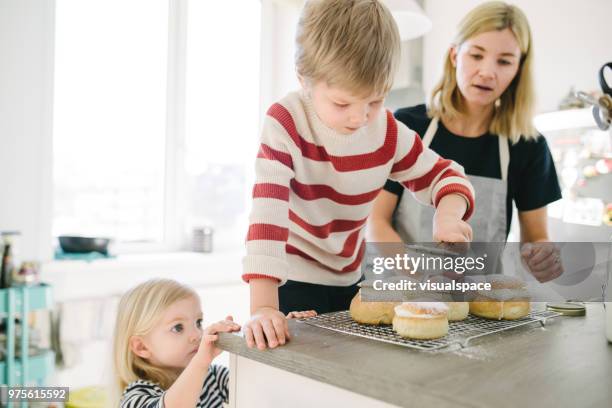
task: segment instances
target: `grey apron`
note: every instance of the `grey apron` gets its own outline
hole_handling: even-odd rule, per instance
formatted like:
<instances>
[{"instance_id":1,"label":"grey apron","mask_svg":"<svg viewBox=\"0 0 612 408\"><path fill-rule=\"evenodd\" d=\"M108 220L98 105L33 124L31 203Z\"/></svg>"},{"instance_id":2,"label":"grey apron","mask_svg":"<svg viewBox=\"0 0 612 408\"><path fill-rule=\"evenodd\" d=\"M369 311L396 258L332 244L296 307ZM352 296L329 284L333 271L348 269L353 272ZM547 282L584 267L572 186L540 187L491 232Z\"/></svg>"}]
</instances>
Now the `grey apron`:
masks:
<instances>
[{"instance_id":1,"label":"grey apron","mask_svg":"<svg viewBox=\"0 0 612 408\"><path fill-rule=\"evenodd\" d=\"M474 188L477 201L474 212L469 221L473 231L473 242L495 242L502 243L506 241L506 217L507 179L509 159L509 149L505 137L498 136L499 154L502 180L486 177L467 175ZM402 194L399 204L396 209L393 222L395 229L405 243L433 242L433 218L435 210L432 206L425 205L416 200L410 192L406 191ZM424 146L429 147L437 130L439 120L436 116L431 122L422 140Z\"/></svg>"}]
</instances>

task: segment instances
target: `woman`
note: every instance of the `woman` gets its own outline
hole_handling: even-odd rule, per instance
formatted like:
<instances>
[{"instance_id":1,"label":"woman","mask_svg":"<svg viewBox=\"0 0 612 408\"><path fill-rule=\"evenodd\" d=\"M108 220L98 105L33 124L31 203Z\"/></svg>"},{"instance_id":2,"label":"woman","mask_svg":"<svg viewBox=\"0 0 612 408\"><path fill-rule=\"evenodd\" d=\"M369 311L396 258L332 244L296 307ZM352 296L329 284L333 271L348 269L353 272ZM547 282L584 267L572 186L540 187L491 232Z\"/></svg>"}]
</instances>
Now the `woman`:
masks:
<instances>
[{"instance_id":1,"label":"woman","mask_svg":"<svg viewBox=\"0 0 612 408\"><path fill-rule=\"evenodd\" d=\"M422 136L424 146L429 146L443 157L454 160L463 166L476 190L475 212L470 221L474 242L505 242L510 228L513 200L518 210L522 243L548 242L546 205L561 198L554 164L545 139L538 135L532 124L534 94L531 67L533 56L533 48L528 20L519 8L500 2L487 2L475 8L460 22L455 40L447 52L442 78L432 92L429 106L421 105L397 110L395 117ZM420 204L397 183L389 181L378 197L368 223L368 240L375 242L417 242L429 241L432 234L433 211ZM523 245L522 255L535 277L542 282L553 279L561 274L558 255L551 244Z\"/></svg>"}]
</instances>

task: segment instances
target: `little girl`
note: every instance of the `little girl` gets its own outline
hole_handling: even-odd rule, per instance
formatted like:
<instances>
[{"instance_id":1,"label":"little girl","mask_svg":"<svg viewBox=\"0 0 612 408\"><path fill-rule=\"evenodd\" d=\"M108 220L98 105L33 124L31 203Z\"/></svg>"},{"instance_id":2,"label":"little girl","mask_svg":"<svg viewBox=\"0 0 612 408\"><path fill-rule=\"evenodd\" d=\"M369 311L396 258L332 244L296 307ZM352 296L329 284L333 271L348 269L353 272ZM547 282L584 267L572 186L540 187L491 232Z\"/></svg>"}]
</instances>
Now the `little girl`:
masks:
<instances>
[{"instance_id":1,"label":"little girl","mask_svg":"<svg viewBox=\"0 0 612 408\"><path fill-rule=\"evenodd\" d=\"M173 280L155 279L141 284L127 292L120 301L116 323L113 351L115 377L118 388L116 397L121 408L219 407L228 402L228 388L229 372L226 367L210 363L222 351L214 345L219 333L240 331L240 326L229 316L224 320L202 329L202 312L199 299L194 290ZM289 313L288 318L297 318L313 316L315 311Z\"/></svg>"}]
</instances>

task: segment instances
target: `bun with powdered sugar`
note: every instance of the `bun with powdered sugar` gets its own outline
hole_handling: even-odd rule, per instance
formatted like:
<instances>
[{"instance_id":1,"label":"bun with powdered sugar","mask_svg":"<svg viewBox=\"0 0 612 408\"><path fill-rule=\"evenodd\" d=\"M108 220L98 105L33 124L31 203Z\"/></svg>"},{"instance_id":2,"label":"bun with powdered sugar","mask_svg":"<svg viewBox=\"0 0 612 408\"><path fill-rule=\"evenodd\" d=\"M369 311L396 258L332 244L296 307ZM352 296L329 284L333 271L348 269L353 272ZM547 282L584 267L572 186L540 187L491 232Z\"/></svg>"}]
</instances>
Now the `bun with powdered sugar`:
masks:
<instances>
[{"instance_id":1,"label":"bun with powdered sugar","mask_svg":"<svg viewBox=\"0 0 612 408\"><path fill-rule=\"evenodd\" d=\"M491 290L485 291L478 291L470 303L469 308L469 312L473 315L489 319L500 320L515 320L527 316L530 312L530 295L525 284L522 280L512 277L504 275L491 275L485 277L486 281L491 283Z\"/></svg>"},{"instance_id":2,"label":"bun with powdered sugar","mask_svg":"<svg viewBox=\"0 0 612 408\"><path fill-rule=\"evenodd\" d=\"M426 340L440 338L446 336L449 330L448 317L448 306L443 302L405 302L395 307L395 316L393 319L393 329L401 336L405 338Z\"/></svg>"}]
</instances>

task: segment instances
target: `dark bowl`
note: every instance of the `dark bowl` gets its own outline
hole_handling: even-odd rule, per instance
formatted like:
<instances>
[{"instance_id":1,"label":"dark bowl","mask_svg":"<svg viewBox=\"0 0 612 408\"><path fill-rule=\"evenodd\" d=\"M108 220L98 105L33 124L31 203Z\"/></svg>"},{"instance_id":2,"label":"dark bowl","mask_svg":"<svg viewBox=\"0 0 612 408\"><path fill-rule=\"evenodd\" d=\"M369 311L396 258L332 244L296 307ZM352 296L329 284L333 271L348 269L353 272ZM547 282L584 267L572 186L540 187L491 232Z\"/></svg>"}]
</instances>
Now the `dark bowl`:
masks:
<instances>
[{"instance_id":1,"label":"dark bowl","mask_svg":"<svg viewBox=\"0 0 612 408\"><path fill-rule=\"evenodd\" d=\"M66 253L83 253L98 252L105 255L108 255L108 245L111 239L107 238L84 237L76 236L60 236L58 237L61 249Z\"/></svg>"}]
</instances>

